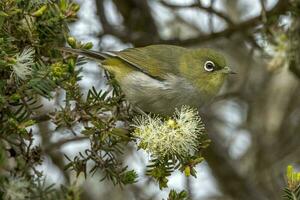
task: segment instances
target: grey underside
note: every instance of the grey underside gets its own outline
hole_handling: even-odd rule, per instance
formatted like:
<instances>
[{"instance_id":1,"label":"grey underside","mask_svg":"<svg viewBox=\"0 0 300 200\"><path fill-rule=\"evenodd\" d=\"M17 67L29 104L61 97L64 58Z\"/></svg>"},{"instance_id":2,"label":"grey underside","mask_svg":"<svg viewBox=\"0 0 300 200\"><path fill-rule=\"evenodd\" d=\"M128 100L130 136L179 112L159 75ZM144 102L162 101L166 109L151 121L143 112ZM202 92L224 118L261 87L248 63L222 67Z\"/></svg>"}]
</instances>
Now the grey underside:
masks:
<instances>
[{"instance_id":1,"label":"grey underside","mask_svg":"<svg viewBox=\"0 0 300 200\"><path fill-rule=\"evenodd\" d=\"M122 80L121 87L127 98L130 102L144 111L160 114L171 114L174 112L175 108L179 108L183 105L189 105L196 108L203 104L203 100L201 99L201 95L196 90L186 79L170 74L169 74L164 77L164 81L157 80L141 72L136 71L131 73L126 77Z\"/></svg>"}]
</instances>

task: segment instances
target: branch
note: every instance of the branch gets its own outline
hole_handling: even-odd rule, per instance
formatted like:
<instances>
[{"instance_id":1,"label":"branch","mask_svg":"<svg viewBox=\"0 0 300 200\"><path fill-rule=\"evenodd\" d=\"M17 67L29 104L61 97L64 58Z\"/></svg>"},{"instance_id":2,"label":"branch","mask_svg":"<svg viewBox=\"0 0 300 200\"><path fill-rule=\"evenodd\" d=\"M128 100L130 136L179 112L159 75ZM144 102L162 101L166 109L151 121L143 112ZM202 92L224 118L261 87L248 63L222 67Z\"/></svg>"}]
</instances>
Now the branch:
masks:
<instances>
[{"instance_id":1,"label":"branch","mask_svg":"<svg viewBox=\"0 0 300 200\"><path fill-rule=\"evenodd\" d=\"M227 21L229 27L221 31L208 34L204 35L200 34L194 38L184 39L175 38L173 39L166 39L158 38L158 34L146 31L142 32L135 30L131 30L125 23L125 28L121 29L118 29L111 24L109 22L105 14L104 0L96 0L97 13L103 28L103 33L100 35L109 34L114 36L126 43L127 42L132 43L136 46L143 46L153 44L171 44L175 45L188 46L197 44L213 40L224 37L228 37L236 33L242 33L253 29L264 22L264 19L269 19L273 16L278 16L288 11L290 3L286 0L278 0L277 4L273 8L269 10L264 11L261 15L257 16L246 21L234 24L232 22L224 13L217 11L211 7L206 7L199 3L192 4L188 5L176 5L170 4L162 0L160 2L164 5L173 9L190 8L198 8L214 14ZM129 4L132 6L131 3L127 2ZM119 7L122 5L118 5ZM143 24L147 24L146 22Z\"/></svg>"},{"instance_id":2,"label":"branch","mask_svg":"<svg viewBox=\"0 0 300 200\"><path fill-rule=\"evenodd\" d=\"M37 116L33 116L31 119L38 123L41 123L47 121L51 119L49 115L45 114Z\"/></svg>"},{"instance_id":3,"label":"branch","mask_svg":"<svg viewBox=\"0 0 300 200\"><path fill-rule=\"evenodd\" d=\"M153 43L157 43L159 40L159 36L157 28L147 1L145 0L130 0L126 1L114 0L116 7L123 18L123 28L117 28L110 24L105 14L104 0L98 0L94 3L96 3L97 11L103 30L102 36L105 34L109 34L115 36L121 40L125 43L129 42L134 44L136 46L144 46Z\"/></svg>"},{"instance_id":4,"label":"branch","mask_svg":"<svg viewBox=\"0 0 300 200\"><path fill-rule=\"evenodd\" d=\"M225 14L212 8L211 6L207 7L202 5L200 1L199 2L188 5L179 5L171 4L163 0L161 0L160 3L165 6L172 9L178 9L193 8L197 8L205 11L209 13L211 13L219 17L229 24L232 25L233 25L233 21Z\"/></svg>"},{"instance_id":5,"label":"branch","mask_svg":"<svg viewBox=\"0 0 300 200\"><path fill-rule=\"evenodd\" d=\"M240 32L244 32L250 29L252 29L256 27L260 24L262 23L262 15L258 15L260 16L255 17L243 22L233 25L226 29L222 31L217 32L205 35L200 35L196 37L188 39L182 40L177 38L173 39L165 40L160 40L159 43L178 45L186 46L193 45L209 41L219 38L224 37L228 37L236 33ZM271 9L270 10L265 12L266 17L269 18L272 16L277 16L284 13L288 10L289 6L289 2L286 0L279 0L275 6Z\"/></svg>"}]
</instances>

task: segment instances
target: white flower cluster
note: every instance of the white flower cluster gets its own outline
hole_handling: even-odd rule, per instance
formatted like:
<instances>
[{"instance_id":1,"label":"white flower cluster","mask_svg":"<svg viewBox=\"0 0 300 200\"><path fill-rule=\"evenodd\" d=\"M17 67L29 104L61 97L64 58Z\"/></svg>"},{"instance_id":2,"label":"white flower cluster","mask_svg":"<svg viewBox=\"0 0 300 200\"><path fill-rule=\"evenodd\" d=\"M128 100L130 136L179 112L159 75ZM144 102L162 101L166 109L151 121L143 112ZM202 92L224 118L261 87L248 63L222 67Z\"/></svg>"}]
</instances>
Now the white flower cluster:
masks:
<instances>
[{"instance_id":1,"label":"white flower cluster","mask_svg":"<svg viewBox=\"0 0 300 200\"><path fill-rule=\"evenodd\" d=\"M201 120L196 110L186 106L183 106L180 110L176 110L173 117L168 120L164 120L158 116L152 117L147 115L137 118L136 118L134 127L135 127L134 135L139 138L139 147L143 148L148 152L156 156L163 157L167 155L174 155L186 156L193 155L199 144L199 134L202 134L204 130L204 125Z\"/></svg>"},{"instance_id":2,"label":"white flower cluster","mask_svg":"<svg viewBox=\"0 0 300 200\"><path fill-rule=\"evenodd\" d=\"M33 48L25 48L23 51L16 56L16 62L12 65L13 70L17 77L23 80L26 80L26 76L30 75L32 73L32 69L31 67L34 63L34 54L35 52Z\"/></svg>"}]
</instances>

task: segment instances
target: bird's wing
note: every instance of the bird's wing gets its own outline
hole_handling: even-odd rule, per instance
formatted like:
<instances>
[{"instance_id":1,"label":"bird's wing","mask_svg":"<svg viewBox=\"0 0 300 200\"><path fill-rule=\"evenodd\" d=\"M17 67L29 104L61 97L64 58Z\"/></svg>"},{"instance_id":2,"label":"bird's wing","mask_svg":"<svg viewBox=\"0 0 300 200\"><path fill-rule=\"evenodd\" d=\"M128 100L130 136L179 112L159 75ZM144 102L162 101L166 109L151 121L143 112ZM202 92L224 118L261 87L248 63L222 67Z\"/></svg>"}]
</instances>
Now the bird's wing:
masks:
<instances>
[{"instance_id":1,"label":"bird's wing","mask_svg":"<svg viewBox=\"0 0 300 200\"><path fill-rule=\"evenodd\" d=\"M113 52L118 58L133 66L143 72L151 76L159 79L163 79L163 76L169 73L177 75L179 72L178 68L179 66L179 62L180 56L188 51L186 48L176 46L168 45L152 45L148 46L139 48L131 48L118 52Z\"/></svg>"},{"instance_id":2,"label":"bird's wing","mask_svg":"<svg viewBox=\"0 0 300 200\"><path fill-rule=\"evenodd\" d=\"M179 73L178 69L180 56L188 51L187 49L182 47L170 45L151 45L146 47L136 48L131 48L118 52L99 52L91 50L77 49L68 48L64 47L59 48L60 50L84 56L94 60L99 61L104 65L116 65L112 67L128 68L122 70L129 71L133 69L138 70L154 78L160 79L164 79L164 75L170 73L175 75ZM119 62L115 62L117 58L129 65L125 65Z\"/></svg>"}]
</instances>

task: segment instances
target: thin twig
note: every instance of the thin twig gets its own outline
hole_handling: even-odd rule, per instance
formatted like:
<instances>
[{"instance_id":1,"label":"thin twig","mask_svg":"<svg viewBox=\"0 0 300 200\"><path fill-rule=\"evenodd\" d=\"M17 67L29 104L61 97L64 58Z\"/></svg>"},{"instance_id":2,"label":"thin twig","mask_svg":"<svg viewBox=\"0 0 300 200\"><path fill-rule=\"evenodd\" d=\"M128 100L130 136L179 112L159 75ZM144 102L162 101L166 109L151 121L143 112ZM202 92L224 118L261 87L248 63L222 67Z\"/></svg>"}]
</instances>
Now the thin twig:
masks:
<instances>
[{"instance_id":1,"label":"thin twig","mask_svg":"<svg viewBox=\"0 0 300 200\"><path fill-rule=\"evenodd\" d=\"M202 5L201 2L199 2L187 5L181 5L171 4L163 0L161 0L160 3L165 6L172 9L178 9L193 8L197 8L205 11L209 13L211 13L219 17L225 21L229 24L232 25L233 23L233 21L225 14L221 12L216 10L212 7L211 6L207 7Z\"/></svg>"},{"instance_id":2,"label":"thin twig","mask_svg":"<svg viewBox=\"0 0 300 200\"><path fill-rule=\"evenodd\" d=\"M197 44L213 40L219 38L224 37L228 37L236 33L243 32L247 31L256 27L261 24L262 24L262 17L263 16L259 15L248 20L232 26L224 30L217 32L209 34L204 35L200 35L196 37L182 40L177 38L173 39L168 39L166 40L162 39L158 42L160 43L171 44L177 45L188 46ZM266 16L269 17L274 15L278 15L284 13L288 10L289 6L289 2L285 0L279 0L275 6L271 9L267 11L266 12Z\"/></svg>"}]
</instances>

